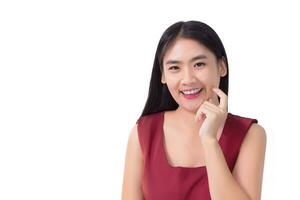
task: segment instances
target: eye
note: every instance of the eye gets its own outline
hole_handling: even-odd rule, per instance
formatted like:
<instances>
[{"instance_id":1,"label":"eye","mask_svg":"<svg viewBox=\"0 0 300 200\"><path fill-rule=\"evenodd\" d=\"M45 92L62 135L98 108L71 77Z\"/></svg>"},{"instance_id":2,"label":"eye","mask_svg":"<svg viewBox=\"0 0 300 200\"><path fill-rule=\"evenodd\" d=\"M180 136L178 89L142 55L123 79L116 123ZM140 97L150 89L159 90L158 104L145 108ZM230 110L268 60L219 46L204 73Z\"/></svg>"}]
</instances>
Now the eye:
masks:
<instances>
[{"instance_id":1,"label":"eye","mask_svg":"<svg viewBox=\"0 0 300 200\"><path fill-rule=\"evenodd\" d=\"M179 68L176 66L172 66L168 68L170 69L168 70L177 69Z\"/></svg>"},{"instance_id":2,"label":"eye","mask_svg":"<svg viewBox=\"0 0 300 200\"><path fill-rule=\"evenodd\" d=\"M205 63L200 62L195 64L197 65L195 66L199 66L199 67L203 65L204 67Z\"/></svg>"}]
</instances>

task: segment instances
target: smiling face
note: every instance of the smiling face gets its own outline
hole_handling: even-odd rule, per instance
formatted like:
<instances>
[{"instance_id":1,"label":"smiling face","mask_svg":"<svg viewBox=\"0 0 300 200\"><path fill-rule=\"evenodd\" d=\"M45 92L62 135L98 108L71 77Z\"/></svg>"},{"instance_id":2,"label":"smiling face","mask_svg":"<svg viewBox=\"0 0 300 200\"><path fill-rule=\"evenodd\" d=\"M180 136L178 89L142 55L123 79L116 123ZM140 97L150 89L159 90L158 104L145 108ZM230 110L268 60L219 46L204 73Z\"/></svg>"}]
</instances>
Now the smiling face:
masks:
<instances>
[{"instance_id":1,"label":"smiling face","mask_svg":"<svg viewBox=\"0 0 300 200\"><path fill-rule=\"evenodd\" d=\"M213 87L219 87L220 79L221 76L226 76L227 72L226 66L223 60L218 62L215 55L206 47L195 40L183 38L179 38L174 43L170 45L165 54L163 60L163 71L161 79L161 83L166 83L169 90L172 96L179 106L181 108L188 110L192 112L196 112L204 101L212 97L213 100L217 105L218 101L217 95L212 90ZM185 94L181 91L195 89L196 89L201 89L199 93L193 95Z\"/></svg>"}]
</instances>

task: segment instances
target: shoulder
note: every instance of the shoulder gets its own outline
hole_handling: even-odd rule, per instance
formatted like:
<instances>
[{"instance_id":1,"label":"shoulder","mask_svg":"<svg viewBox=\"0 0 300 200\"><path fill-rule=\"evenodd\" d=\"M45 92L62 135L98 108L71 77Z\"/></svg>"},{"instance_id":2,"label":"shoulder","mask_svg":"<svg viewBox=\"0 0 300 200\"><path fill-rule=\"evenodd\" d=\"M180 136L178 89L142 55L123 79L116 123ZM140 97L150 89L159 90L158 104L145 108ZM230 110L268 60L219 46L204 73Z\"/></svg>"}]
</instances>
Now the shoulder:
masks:
<instances>
[{"instance_id":1,"label":"shoulder","mask_svg":"<svg viewBox=\"0 0 300 200\"><path fill-rule=\"evenodd\" d=\"M137 124L135 124L131 129L130 133L129 133L127 145L126 160L127 165L132 166L129 168L133 169L134 168L136 170L140 170L140 168L143 163L143 157L142 152L139 141L138 134Z\"/></svg>"},{"instance_id":2,"label":"shoulder","mask_svg":"<svg viewBox=\"0 0 300 200\"><path fill-rule=\"evenodd\" d=\"M153 113L139 117L140 118L136 121L137 127L137 129L142 132L146 130L152 130L152 129L157 127L158 122L162 119L164 112L155 112L157 113Z\"/></svg>"},{"instance_id":3,"label":"shoulder","mask_svg":"<svg viewBox=\"0 0 300 200\"><path fill-rule=\"evenodd\" d=\"M139 142L138 136L138 132L137 123L131 128L128 139L128 149L132 150L129 152L136 152L138 154L140 153Z\"/></svg>"},{"instance_id":4,"label":"shoulder","mask_svg":"<svg viewBox=\"0 0 300 200\"><path fill-rule=\"evenodd\" d=\"M243 143L250 144L253 146L260 147L259 149L265 148L266 144L267 137L265 129L259 124L257 123L252 123L249 128L246 135Z\"/></svg>"},{"instance_id":5,"label":"shoulder","mask_svg":"<svg viewBox=\"0 0 300 200\"><path fill-rule=\"evenodd\" d=\"M260 141L261 143L265 143L266 141L266 132L262 125L258 124L258 120L256 118L252 118L247 116L243 116L235 114L230 113L231 117L231 119L234 123L236 128L240 126L245 128L246 130L245 138L243 142L243 143L250 142L255 142Z\"/></svg>"},{"instance_id":6,"label":"shoulder","mask_svg":"<svg viewBox=\"0 0 300 200\"><path fill-rule=\"evenodd\" d=\"M139 139L141 143L142 147L145 146L150 137L154 136L152 135L154 134L149 134L158 130L159 127L160 129L160 125L164 116L164 112L155 112L157 113L153 113L142 116L140 116L136 122L136 131Z\"/></svg>"},{"instance_id":7,"label":"shoulder","mask_svg":"<svg viewBox=\"0 0 300 200\"><path fill-rule=\"evenodd\" d=\"M260 199L261 193L263 172L265 155L267 138L265 129L257 123L250 123L250 127L248 129L244 139L241 146L237 160L235 166L233 170L233 175L240 185L242 185L246 192L254 199Z\"/></svg>"},{"instance_id":8,"label":"shoulder","mask_svg":"<svg viewBox=\"0 0 300 200\"><path fill-rule=\"evenodd\" d=\"M137 119L137 123L141 121L150 120L154 119L158 117L164 113L164 111L160 111L162 112L158 112L145 115L144 116L140 116L138 120Z\"/></svg>"},{"instance_id":9,"label":"shoulder","mask_svg":"<svg viewBox=\"0 0 300 200\"><path fill-rule=\"evenodd\" d=\"M228 116L229 116L231 121L236 124L238 125L239 124L247 124L251 125L253 123L258 123L258 120L254 118L252 118L248 116L243 116L236 114L230 113L229 111Z\"/></svg>"},{"instance_id":10,"label":"shoulder","mask_svg":"<svg viewBox=\"0 0 300 200\"><path fill-rule=\"evenodd\" d=\"M248 133L250 133L252 135L257 135L254 137L258 137L262 139L266 139L266 132L262 125L261 125L257 123L253 123L253 125L252 123L248 131Z\"/></svg>"},{"instance_id":11,"label":"shoulder","mask_svg":"<svg viewBox=\"0 0 300 200\"><path fill-rule=\"evenodd\" d=\"M141 151L138 140L137 129L137 124L135 124L132 128L129 135L126 154L124 172L123 178L122 195L122 199L142 199L143 197L143 193L141 189L142 178L143 172L143 159Z\"/></svg>"}]
</instances>

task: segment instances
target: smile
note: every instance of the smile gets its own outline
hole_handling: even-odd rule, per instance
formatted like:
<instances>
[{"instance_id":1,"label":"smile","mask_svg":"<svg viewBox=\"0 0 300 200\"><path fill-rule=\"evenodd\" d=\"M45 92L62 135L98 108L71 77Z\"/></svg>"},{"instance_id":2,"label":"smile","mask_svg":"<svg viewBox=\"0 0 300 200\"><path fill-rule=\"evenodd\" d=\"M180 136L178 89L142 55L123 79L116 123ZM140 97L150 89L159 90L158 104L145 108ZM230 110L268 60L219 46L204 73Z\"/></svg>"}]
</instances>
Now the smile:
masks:
<instances>
[{"instance_id":1,"label":"smile","mask_svg":"<svg viewBox=\"0 0 300 200\"><path fill-rule=\"evenodd\" d=\"M187 91L180 91L181 94L187 99L193 99L197 98L200 94L202 90L202 88L200 89L195 89Z\"/></svg>"}]
</instances>

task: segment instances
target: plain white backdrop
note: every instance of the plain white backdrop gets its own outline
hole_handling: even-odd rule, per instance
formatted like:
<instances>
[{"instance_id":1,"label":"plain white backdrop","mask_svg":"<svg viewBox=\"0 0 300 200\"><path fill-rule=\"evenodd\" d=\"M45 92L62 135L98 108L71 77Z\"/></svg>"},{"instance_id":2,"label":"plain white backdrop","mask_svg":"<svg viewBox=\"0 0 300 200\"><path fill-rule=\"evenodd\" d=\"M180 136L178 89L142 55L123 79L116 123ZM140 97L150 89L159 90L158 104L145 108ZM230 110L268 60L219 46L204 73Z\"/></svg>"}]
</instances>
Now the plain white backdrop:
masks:
<instances>
[{"instance_id":1,"label":"plain white backdrop","mask_svg":"<svg viewBox=\"0 0 300 200\"><path fill-rule=\"evenodd\" d=\"M296 2L290 1L157 1L68 1L64 0L44 1L12 1L0 2L0 200L19 199L44 200L89 199L120 199L123 175L125 153L129 132L140 115L146 101L155 51L160 37L166 28L177 21L197 20L207 23L218 33L225 47L229 62L229 111L236 114L257 119L267 132L267 147L263 183L262 199L300 199L298 183L300 176L300 165L298 155L300 151L299 122L299 48L300 44L299 11Z\"/></svg>"}]
</instances>

